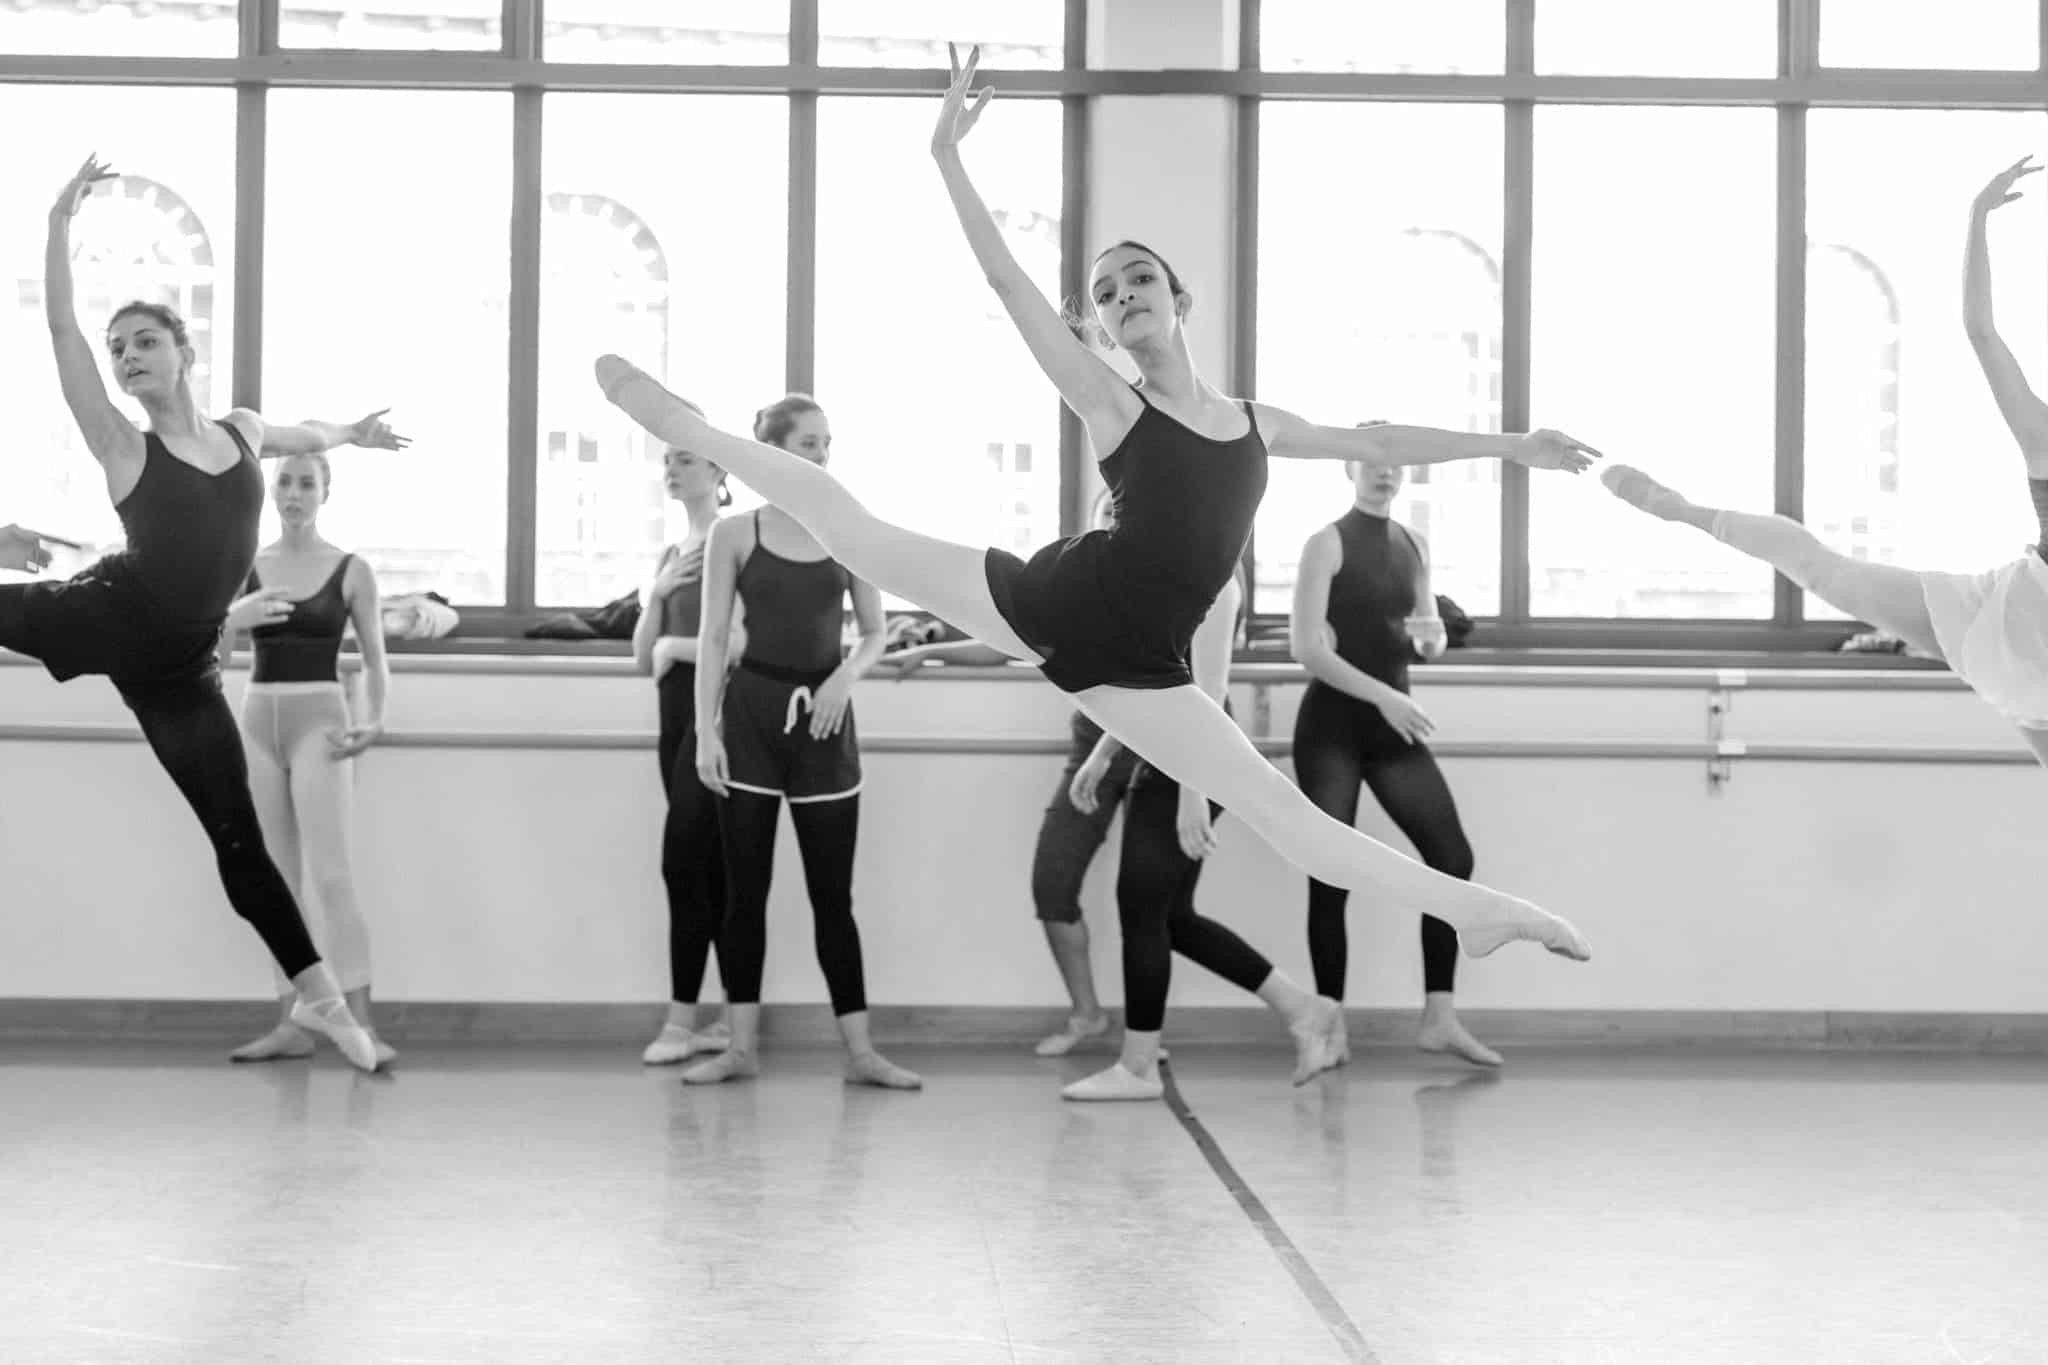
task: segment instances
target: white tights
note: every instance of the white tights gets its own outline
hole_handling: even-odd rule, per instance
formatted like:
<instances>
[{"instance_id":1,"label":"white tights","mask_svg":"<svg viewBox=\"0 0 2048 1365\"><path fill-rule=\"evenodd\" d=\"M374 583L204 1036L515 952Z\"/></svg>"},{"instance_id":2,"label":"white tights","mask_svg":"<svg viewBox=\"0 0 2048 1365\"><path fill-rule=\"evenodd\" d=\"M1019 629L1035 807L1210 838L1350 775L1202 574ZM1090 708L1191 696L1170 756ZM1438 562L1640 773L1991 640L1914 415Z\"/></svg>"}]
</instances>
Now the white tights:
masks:
<instances>
[{"instance_id":1,"label":"white tights","mask_svg":"<svg viewBox=\"0 0 2048 1365\"><path fill-rule=\"evenodd\" d=\"M358 901L352 866L353 761L333 758L328 737L349 727L349 713L342 685L338 683L250 683L240 716L252 794L267 847L312 927L307 891L324 913L326 932L314 936L344 993L365 989L371 981L368 929ZM276 986L281 997L292 994L291 984L280 976Z\"/></svg>"}]
</instances>

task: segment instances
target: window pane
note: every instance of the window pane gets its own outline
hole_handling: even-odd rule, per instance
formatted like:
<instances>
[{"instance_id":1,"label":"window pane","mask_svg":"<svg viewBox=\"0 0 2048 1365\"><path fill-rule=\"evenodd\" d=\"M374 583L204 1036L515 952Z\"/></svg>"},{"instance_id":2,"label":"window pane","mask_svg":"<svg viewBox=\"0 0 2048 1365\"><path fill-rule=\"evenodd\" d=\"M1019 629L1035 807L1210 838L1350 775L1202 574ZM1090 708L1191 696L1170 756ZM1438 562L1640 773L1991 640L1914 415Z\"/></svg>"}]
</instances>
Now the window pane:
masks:
<instances>
[{"instance_id":1,"label":"window pane","mask_svg":"<svg viewBox=\"0 0 2048 1365\"><path fill-rule=\"evenodd\" d=\"M1711 4L1645 4L1640 0L1543 0L1536 11L1535 68L1541 74L1632 75L1720 77L1769 77L1777 72L1777 0L1716 0Z\"/></svg>"},{"instance_id":2,"label":"window pane","mask_svg":"<svg viewBox=\"0 0 2048 1365\"><path fill-rule=\"evenodd\" d=\"M1260 8L1260 66L1267 71L1336 71L1498 74L1504 70L1505 0L1404 0L1375 3L1332 4L1325 0L1264 0Z\"/></svg>"},{"instance_id":3,"label":"window pane","mask_svg":"<svg viewBox=\"0 0 2048 1365\"><path fill-rule=\"evenodd\" d=\"M1960 320L1961 265L1972 199L1985 181L2048 133L2041 113L1816 109L1809 116L1808 264L1804 520L1823 541L1857 558L1934 569L1977 571L2009 558L2038 537L2018 450L1996 409ZM2048 285L2041 249L2048 222L2038 179L2020 182L2026 197L1993 213L1990 234L1997 327L2029 375L2040 376L2048 359L2048 328L2040 304ZM1809 595L1805 610L1815 618L1839 618L1839 614Z\"/></svg>"},{"instance_id":4,"label":"window pane","mask_svg":"<svg viewBox=\"0 0 2048 1365\"><path fill-rule=\"evenodd\" d=\"M399 51L442 50L499 52L503 46L501 15L503 0L410 0L406 3L353 4L328 0L324 3L282 0L279 11L279 43L282 48Z\"/></svg>"},{"instance_id":5,"label":"window pane","mask_svg":"<svg viewBox=\"0 0 2048 1365\"><path fill-rule=\"evenodd\" d=\"M1923 0L1822 0L1820 16L1819 55L1822 65L1838 67L2033 70L2039 65L2039 12L2036 0L1952 0L1938 4Z\"/></svg>"},{"instance_id":6,"label":"window pane","mask_svg":"<svg viewBox=\"0 0 2048 1365\"><path fill-rule=\"evenodd\" d=\"M235 248L233 160L218 153L234 141L235 101L232 91L0 85L0 128L62 131L62 135L0 138L0 177L15 190L14 210L0 217L0 243L10 276L0 335L0 367L15 380L8 391L12 453L0 463L0 517L90 543L91 556L68 556L56 567L67 572L124 539L99 469L90 456L61 396L43 309L43 256L48 207L89 149L96 148L119 176L96 190L71 225L76 318L101 361L101 378L110 397L140 426L142 410L120 394L105 360L103 335L114 308L134 298L169 303L185 317L196 356L193 389L201 412L221 416L231 407L232 264Z\"/></svg>"},{"instance_id":7,"label":"window pane","mask_svg":"<svg viewBox=\"0 0 2048 1365\"><path fill-rule=\"evenodd\" d=\"M1032 455L1059 449L1059 400L1023 344L968 249L928 149L933 100L832 98L820 100L816 390L834 429L833 470L881 515L950 540L1027 552L1059 533L1059 462ZM977 187L1028 274L1049 300L1060 298L1061 112L1056 101L1012 99L995 103L975 129L965 154Z\"/></svg>"},{"instance_id":8,"label":"window pane","mask_svg":"<svg viewBox=\"0 0 2048 1365\"><path fill-rule=\"evenodd\" d=\"M371 561L386 592L432 590L458 603L495 604L504 597L511 100L501 93L277 90L270 97L265 259L263 408L273 420L349 419L388 405L392 425L415 443L403 452L341 451L334 460L335 490L321 520L324 535ZM358 211L360 187L374 187L374 204Z\"/></svg>"},{"instance_id":9,"label":"window pane","mask_svg":"<svg viewBox=\"0 0 2048 1365\"><path fill-rule=\"evenodd\" d=\"M1532 302L1532 409L1535 425L1561 428L1607 452L1609 459L1639 464L1701 502L1769 510L1774 488L1774 349L1775 115L1763 109L1544 107L1536 111ZM1617 503L1593 477L1537 471L1529 476L1531 609L1534 616L1770 618L1773 605L1771 572L1697 534L1644 516Z\"/></svg>"},{"instance_id":10,"label":"window pane","mask_svg":"<svg viewBox=\"0 0 2048 1365\"><path fill-rule=\"evenodd\" d=\"M239 49L239 23L234 0L222 0L214 4L164 6L150 3L65 4L19 3L0 5L0 51L17 54L176 57L233 57Z\"/></svg>"},{"instance_id":11,"label":"window pane","mask_svg":"<svg viewBox=\"0 0 2048 1365\"><path fill-rule=\"evenodd\" d=\"M1261 115L1257 348L1259 398L1316 422L1343 426L1371 418L1473 431L1500 431L1502 156L1502 113L1497 106L1288 104L1268 104ZM1436 590L1477 616L1499 611L1499 466L1495 461L1435 465L1406 485L1392 513L1430 540ZM1288 612L1301 550L1309 536L1344 513L1354 496L1341 463L1277 460L1257 522L1255 610ZM1329 148L1347 148L1343 175L1330 174Z\"/></svg>"},{"instance_id":12,"label":"window pane","mask_svg":"<svg viewBox=\"0 0 2048 1365\"><path fill-rule=\"evenodd\" d=\"M788 62L789 0L627 0L543 0L543 56L553 62L700 65L774 65Z\"/></svg>"},{"instance_id":13,"label":"window pane","mask_svg":"<svg viewBox=\"0 0 2048 1365\"><path fill-rule=\"evenodd\" d=\"M714 420L744 432L755 410L780 393L785 372L787 192L787 100L779 97L554 94L546 97L536 593L539 604L590 605L610 600L647 580L660 547L686 529L681 509L664 495L661 444L617 413L590 379L591 360L607 350L627 355L706 406ZM648 147L691 148L687 176L651 169ZM717 212L706 212L705 186L717 186Z\"/></svg>"},{"instance_id":14,"label":"window pane","mask_svg":"<svg viewBox=\"0 0 2048 1365\"><path fill-rule=\"evenodd\" d=\"M1001 4L963 6L951 0L819 0L820 65L858 67L947 67L947 41L954 41L964 62L970 45L981 44L981 66L988 69L1058 70L1064 63L1064 5L1061 0L1006 0Z\"/></svg>"}]
</instances>

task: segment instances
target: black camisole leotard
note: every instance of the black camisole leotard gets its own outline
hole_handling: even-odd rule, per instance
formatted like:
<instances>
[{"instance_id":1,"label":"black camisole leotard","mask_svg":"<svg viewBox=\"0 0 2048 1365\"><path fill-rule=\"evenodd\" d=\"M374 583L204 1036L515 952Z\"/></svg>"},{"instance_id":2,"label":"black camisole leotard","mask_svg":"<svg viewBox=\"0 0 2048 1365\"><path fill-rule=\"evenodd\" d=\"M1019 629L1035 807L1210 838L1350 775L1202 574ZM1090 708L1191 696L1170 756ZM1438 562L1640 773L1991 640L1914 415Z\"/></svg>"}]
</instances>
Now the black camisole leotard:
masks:
<instances>
[{"instance_id":1,"label":"black camisole leotard","mask_svg":"<svg viewBox=\"0 0 2048 1365\"><path fill-rule=\"evenodd\" d=\"M345 586L347 569L354 556L344 553L321 587L311 596L293 601L291 614L281 621L250 630L253 654L251 683L338 682L339 651L351 616ZM252 592L263 587L259 574L252 570L245 586Z\"/></svg>"},{"instance_id":2,"label":"black camisole leotard","mask_svg":"<svg viewBox=\"0 0 2048 1365\"><path fill-rule=\"evenodd\" d=\"M1188 651L1196 629L1239 565L1267 480L1267 452L1249 403L1242 404L1249 424L1245 435L1226 441L1205 437L1152 405L1140 392L1142 412L1115 451L1098 465L1115 508L1115 527L1053 542L1026 560L992 547L985 557L985 574L995 605L1018 636L1041 656L1043 676L1071 694L1099 685L1156 690L1193 684Z\"/></svg>"}]
</instances>

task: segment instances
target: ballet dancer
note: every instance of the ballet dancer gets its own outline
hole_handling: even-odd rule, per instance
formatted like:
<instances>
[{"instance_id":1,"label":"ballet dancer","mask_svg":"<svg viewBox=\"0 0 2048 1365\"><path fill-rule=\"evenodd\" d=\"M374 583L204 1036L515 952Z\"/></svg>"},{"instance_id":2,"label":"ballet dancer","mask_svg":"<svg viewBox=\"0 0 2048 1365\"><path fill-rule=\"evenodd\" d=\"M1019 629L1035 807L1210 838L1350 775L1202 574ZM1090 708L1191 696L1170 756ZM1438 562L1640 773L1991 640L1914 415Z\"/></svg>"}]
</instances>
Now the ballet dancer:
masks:
<instances>
[{"instance_id":1,"label":"ballet dancer","mask_svg":"<svg viewBox=\"0 0 2048 1365\"><path fill-rule=\"evenodd\" d=\"M1117 507L1117 529L1056 541L1025 562L1006 552L944 541L889 523L874 515L824 470L789 453L718 430L647 374L616 354L598 358L594 375L608 399L661 439L700 450L804 526L849 570L1010 656L1031 663L1107 731L1167 775L1221 803L1294 864L1323 882L1373 893L1374 903L1435 914L1458 929L1466 952L1482 957L1510 941L1529 938L1566 957L1585 960L1589 946L1571 924L1517 897L1444 876L1322 813L1270 763L1190 676L1188 642L1242 555L1266 480L1266 456L1355 460L1378 466L1496 457L1543 469L1582 470L1597 452L1557 432L1489 436L1398 425L1363 429L1316 426L1278 408L1226 398L1195 372L1184 323L1194 300L1156 251L1125 241L1102 253L1090 274L1095 322L1109 341L1129 352L1144 380L1131 386L1074 334L1018 264L967 175L959 148L993 92L985 88L969 103L978 49L945 94L931 148L974 255L1033 355L1089 432Z\"/></svg>"},{"instance_id":2,"label":"ballet dancer","mask_svg":"<svg viewBox=\"0 0 2048 1365\"><path fill-rule=\"evenodd\" d=\"M668 902L671 994L664 1026L641 1054L644 1065L669 1065L725 1049L731 1037L724 1020L696 1028L704 973L725 913L726 887L715 796L699 780L696 767L695 694L705 548L714 524L732 499L723 470L689 450L670 447L663 456L666 494L684 507L688 527L682 541L663 549L632 639L637 668L655 679L659 707L658 762L667 803L660 864ZM729 644L729 658L740 652Z\"/></svg>"},{"instance_id":3,"label":"ballet dancer","mask_svg":"<svg viewBox=\"0 0 2048 1365\"><path fill-rule=\"evenodd\" d=\"M843 566L791 516L771 505L743 518L723 519L711 529L704 554L704 585L696 685L697 776L716 797L728 895L718 949L732 1033L725 1051L684 1071L686 1083L709 1084L757 1075L767 907L781 807L788 802L813 910L815 948L847 1054L847 1081L893 1089L918 1089L922 1079L879 1054L871 1040L860 938L851 903L862 774L851 696L854 685L880 657L886 636L879 591ZM756 414L755 438L813 468L829 459L831 433L824 411L807 395L792 394ZM737 665L727 674L726 635L735 602L744 603L748 641ZM842 654L844 604L850 595L860 637L856 648Z\"/></svg>"},{"instance_id":4,"label":"ballet dancer","mask_svg":"<svg viewBox=\"0 0 2048 1365\"><path fill-rule=\"evenodd\" d=\"M2048 406L2036 395L1994 324L1987 231L1989 214L2020 197L2018 181L2040 170L2028 157L1997 173L1974 199L1968 231L1964 275L1964 325L2003 418L2020 448L2041 530L2040 542L2013 561L1977 575L1918 570L1850 558L1825 546L1806 527L1789 518L1700 505L1628 464L1612 466L1601 477L1616 497L1653 516L1695 527L1732 548L1764 563L1840 611L1898 637L1917 652L1941 657L1977 694L2016 726L2038 759L2048 765L2048 558Z\"/></svg>"},{"instance_id":5,"label":"ballet dancer","mask_svg":"<svg viewBox=\"0 0 2048 1365\"><path fill-rule=\"evenodd\" d=\"M1427 742L1435 723L1409 695L1409 661L1441 657L1448 641L1431 586L1428 546L1389 512L1406 473L1400 466L1352 466L1355 504L1342 518L1312 534L1301 552L1290 621L1290 650L1311 676L1294 721L1293 756L1297 780L1311 802L1347 825L1356 819L1361 785L1365 785L1426 865L1452 878L1470 879L1475 861L1454 800ZM1424 1051L1452 1053L1479 1066L1500 1066L1500 1055L1471 1036L1458 1019L1453 1002L1459 940L1449 923L1426 913L1419 919L1425 1000L1417 1042ZM1308 943L1317 994L1342 1002L1348 961L1345 889L1310 880L1307 916ZM1349 1060L1348 1039L1341 1032L1340 1060Z\"/></svg>"},{"instance_id":6,"label":"ballet dancer","mask_svg":"<svg viewBox=\"0 0 2048 1365\"><path fill-rule=\"evenodd\" d=\"M69 224L94 184L114 173L92 156L64 186L50 212L45 265L45 303L62 391L90 451L104 471L108 495L127 533L127 547L66 581L0 585L0 646L36 658L60 682L88 674L106 675L136 717L146 741L193 811L215 852L224 889L235 912L254 927L297 995L292 1018L303 1028L329 1036L353 1066L376 1069L375 1043L350 1012L335 976L315 948L292 892L265 848L236 721L223 695L216 651L223 620L253 564L264 489L256 454L282 455L348 443L395 448L395 437L373 416L347 427L321 423L272 427L255 411L238 407L220 421L202 417L189 384L194 356L182 318L161 305L133 303L116 310L105 335L118 385L142 406L149 423L141 431L108 399L92 349L76 323Z\"/></svg>"},{"instance_id":7,"label":"ballet dancer","mask_svg":"<svg viewBox=\"0 0 2048 1365\"><path fill-rule=\"evenodd\" d=\"M370 564L330 543L319 533L318 516L332 488L332 467L324 454L300 454L278 462L271 494L281 522L281 538L258 553L243 595L228 610L221 649L224 660L240 631L249 633L253 659L240 717L250 788L267 847L302 908L310 886L327 919L326 952L351 1013L372 1038L380 1067L393 1062L398 1054L377 1034L371 1013L371 957L368 925L360 904L353 863L354 759L382 737L390 679L381 625L381 601ZM238 1063L304 1058L314 1051L314 1038L292 1019L293 993L286 978L277 979L283 1014L273 1030L229 1054ZM364 691L363 715L353 720L338 668L344 633L352 624L360 650Z\"/></svg>"}]
</instances>

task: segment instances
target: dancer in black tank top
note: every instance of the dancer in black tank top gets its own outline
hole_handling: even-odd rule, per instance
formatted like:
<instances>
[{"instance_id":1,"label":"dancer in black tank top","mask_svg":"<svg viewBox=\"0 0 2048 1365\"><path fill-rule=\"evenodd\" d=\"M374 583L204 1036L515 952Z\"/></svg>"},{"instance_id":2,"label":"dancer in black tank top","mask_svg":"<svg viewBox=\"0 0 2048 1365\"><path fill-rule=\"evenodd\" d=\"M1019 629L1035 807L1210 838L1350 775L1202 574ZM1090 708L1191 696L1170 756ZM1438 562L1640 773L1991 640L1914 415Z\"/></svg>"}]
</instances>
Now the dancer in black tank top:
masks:
<instances>
[{"instance_id":1,"label":"dancer in black tank top","mask_svg":"<svg viewBox=\"0 0 2048 1365\"><path fill-rule=\"evenodd\" d=\"M1296 716L1292 752L1299 784L1316 806L1349 825L1356 818L1361 784L1370 788L1388 816L1428 866L1448 876L1469 880L1474 858L1448 786L1426 742L1434 723L1409 696L1409 664L1416 653L1435 658L1446 646L1431 587L1427 546L1389 513L1405 471L1351 467L1357 501L1342 518L1312 535L1301 553L1290 631L1294 656L1312 675ZM1425 1050L1454 1053L1478 1065L1498 1066L1501 1058L1465 1031L1453 1008L1458 938L1448 923L1427 914L1420 917L1425 1003L1418 1042ZM1308 901L1308 943L1318 993L1342 1003L1347 969L1346 890L1311 880Z\"/></svg>"},{"instance_id":2,"label":"dancer in black tank top","mask_svg":"<svg viewBox=\"0 0 2048 1365\"><path fill-rule=\"evenodd\" d=\"M223 633L223 662L240 631L248 631L253 658L239 719L249 770L249 785L268 848L301 906L310 887L327 921L319 942L352 1014L372 1037L381 1067L398 1055L377 1033L372 1017L372 959L368 919L361 904L354 864L355 758L381 738L389 688L378 585L369 564L322 538L317 520L332 488L332 469L325 455L302 454L278 461L271 492L283 528L279 540L259 553L244 595L231 606ZM229 1054L238 1063L304 1058L314 1051L314 1039L291 1019L292 993L288 980L279 980L284 1015L270 1031ZM352 624L360 652L363 703L354 717L338 666L344 636Z\"/></svg>"},{"instance_id":3,"label":"dancer in black tank top","mask_svg":"<svg viewBox=\"0 0 2048 1365\"><path fill-rule=\"evenodd\" d=\"M684 1072L688 1084L714 1083L757 1075L767 909L781 806L788 802L814 916L816 951L848 1055L847 1080L892 1089L918 1089L921 1078L881 1056L871 1040L860 938L851 903L862 769L850 698L854 684L880 657L886 636L879 592L827 555L801 525L771 507L714 526L707 545L696 695L698 777L718 798L718 819L726 869L726 907L718 951L732 1033L725 1052ZM793 393L756 415L755 436L803 462L827 460L832 436L824 413L810 397ZM736 602L745 605L745 651L729 675L725 666L728 624ZM861 639L850 655L841 650L845 604L850 595Z\"/></svg>"},{"instance_id":4,"label":"dancer in black tank top","mask_svg":"<svg viewBox=\"0 0 2048 1365\"><path fill-rule=\"evenodd\" d=\"M1924 571L1852 558L1823 544L1809 529L1791 518L1698 504L1635 467L1616 465L1602 479L1617 497L1649 515L1694 527L1776 571L1838 610L1898 637L1917 654L1943 659L1974 691L2016 727L2038 760L2048 766L2048 406L2035 392L1996 327L1993 312L1987 223L1991 212L2020 197L2019 181L2039 170L2027 157L2000 172L1980 190L1972 205L1966 247L1963 312L1966 331L1999 410L2021 450L2041 537L2037 545L1999 566L1976 574Z\"/></svg>"},{"instance_id":5,"label":"dancer in black tank top","mask_svg":"<svg viewBox=\"0 0 2048 1365\"><path fill-rule=\"evenodd\" d=\"M202 418L189 383L194 356L181 318L161 304L132 303L115 312L106 337L119 386L147 413L149 429L140 432L107 396L92 349L76 324L71 273L70 221L95 184L113 172L90 158L64 188L51 211L45 263L45 302L63 395L92 455L101 466L129 545L66 582L0 586L0 646L38 658L59 682L90 673L108 676L136 717L145 739L198 818L214 850L230 905L256 930L297 993L300 1025L326 1033L358 1068L375 1069L375 1044L349 1012L335 978L314 947L294 898L264 846L236 722L222 694L216 650L223 621L253 562L263 489L255 454L281 455L351 443L393 448L403 443L374 414L349 428L314 422L295 427L270 426L254 411L236 408L223 422Z\"/></svg>"},{"instance_id":6,"label":"dancer in black tank top","mask_svg":"<svg viewBox=\"0 0 2048 1365\"><path fill-rule=\"evenodd\" d=\"M1117 528L1057 541L1025 562L1001 552L941 540L880 519L823 470L771 447L725 432L623 357L600 356L595 377L609 399L662 440L697 448L803 525L849 569L1014 658L1035 664L1090 716L1149 763L1227 807L1292 862L1320 880L1371 894L1374 904L1436 914L1457 928L1467 951L1481 956L1514 939L1530 939L1573 959L1590 955L1585 941L1570 924L1506 893L1444 876L1319 812L1191 680L1187 652L1195 629L1241 557L1265 482L1267 457L1355 460L1377 466L1494 457L1546 469L1582 470L1595 452L1558 432L1489 436L1397 425L1364 430L1314 425L1278 408L1228 399L1196 373L1184 325L1194 300L1156 251L1125 241L1102 253L1090 273L1095 333L1128 352L1143 381L1134 388L1078 337L1031 283L968 178L958 146L985 106L989 91L968 102L977 52L945 95L931 147L971 249L1033 355L1089 433L1117 502ZM1329 1055L1334 1062L1339 1013L1325 1001L1317 1013L1332 1031Z\"/></svg>"},{"instance_id":7,"label":"dancer in black tank top","mask_svg":"<svg viewBox=\"0 0 2048 1365\"><path fill-rule=\"evenodd\" d=\"M641 1054L644 1065L681 1063L698 1054L723 1050L730 1041L729 1026L722 1021L696 1028L703 977L723 920L726 892L715 797L700 781L696 770L695 691L705 546L722 509L732 501L722 470L690 451L673 447L664 454L664 489L687 512L688 530L682 541L663 550L632 639L639 670L655 678L658 700L658 762L667 804L661 851L661 868L668 904L671 993L664 1027Z\"/></svg>"}]
</instances>

